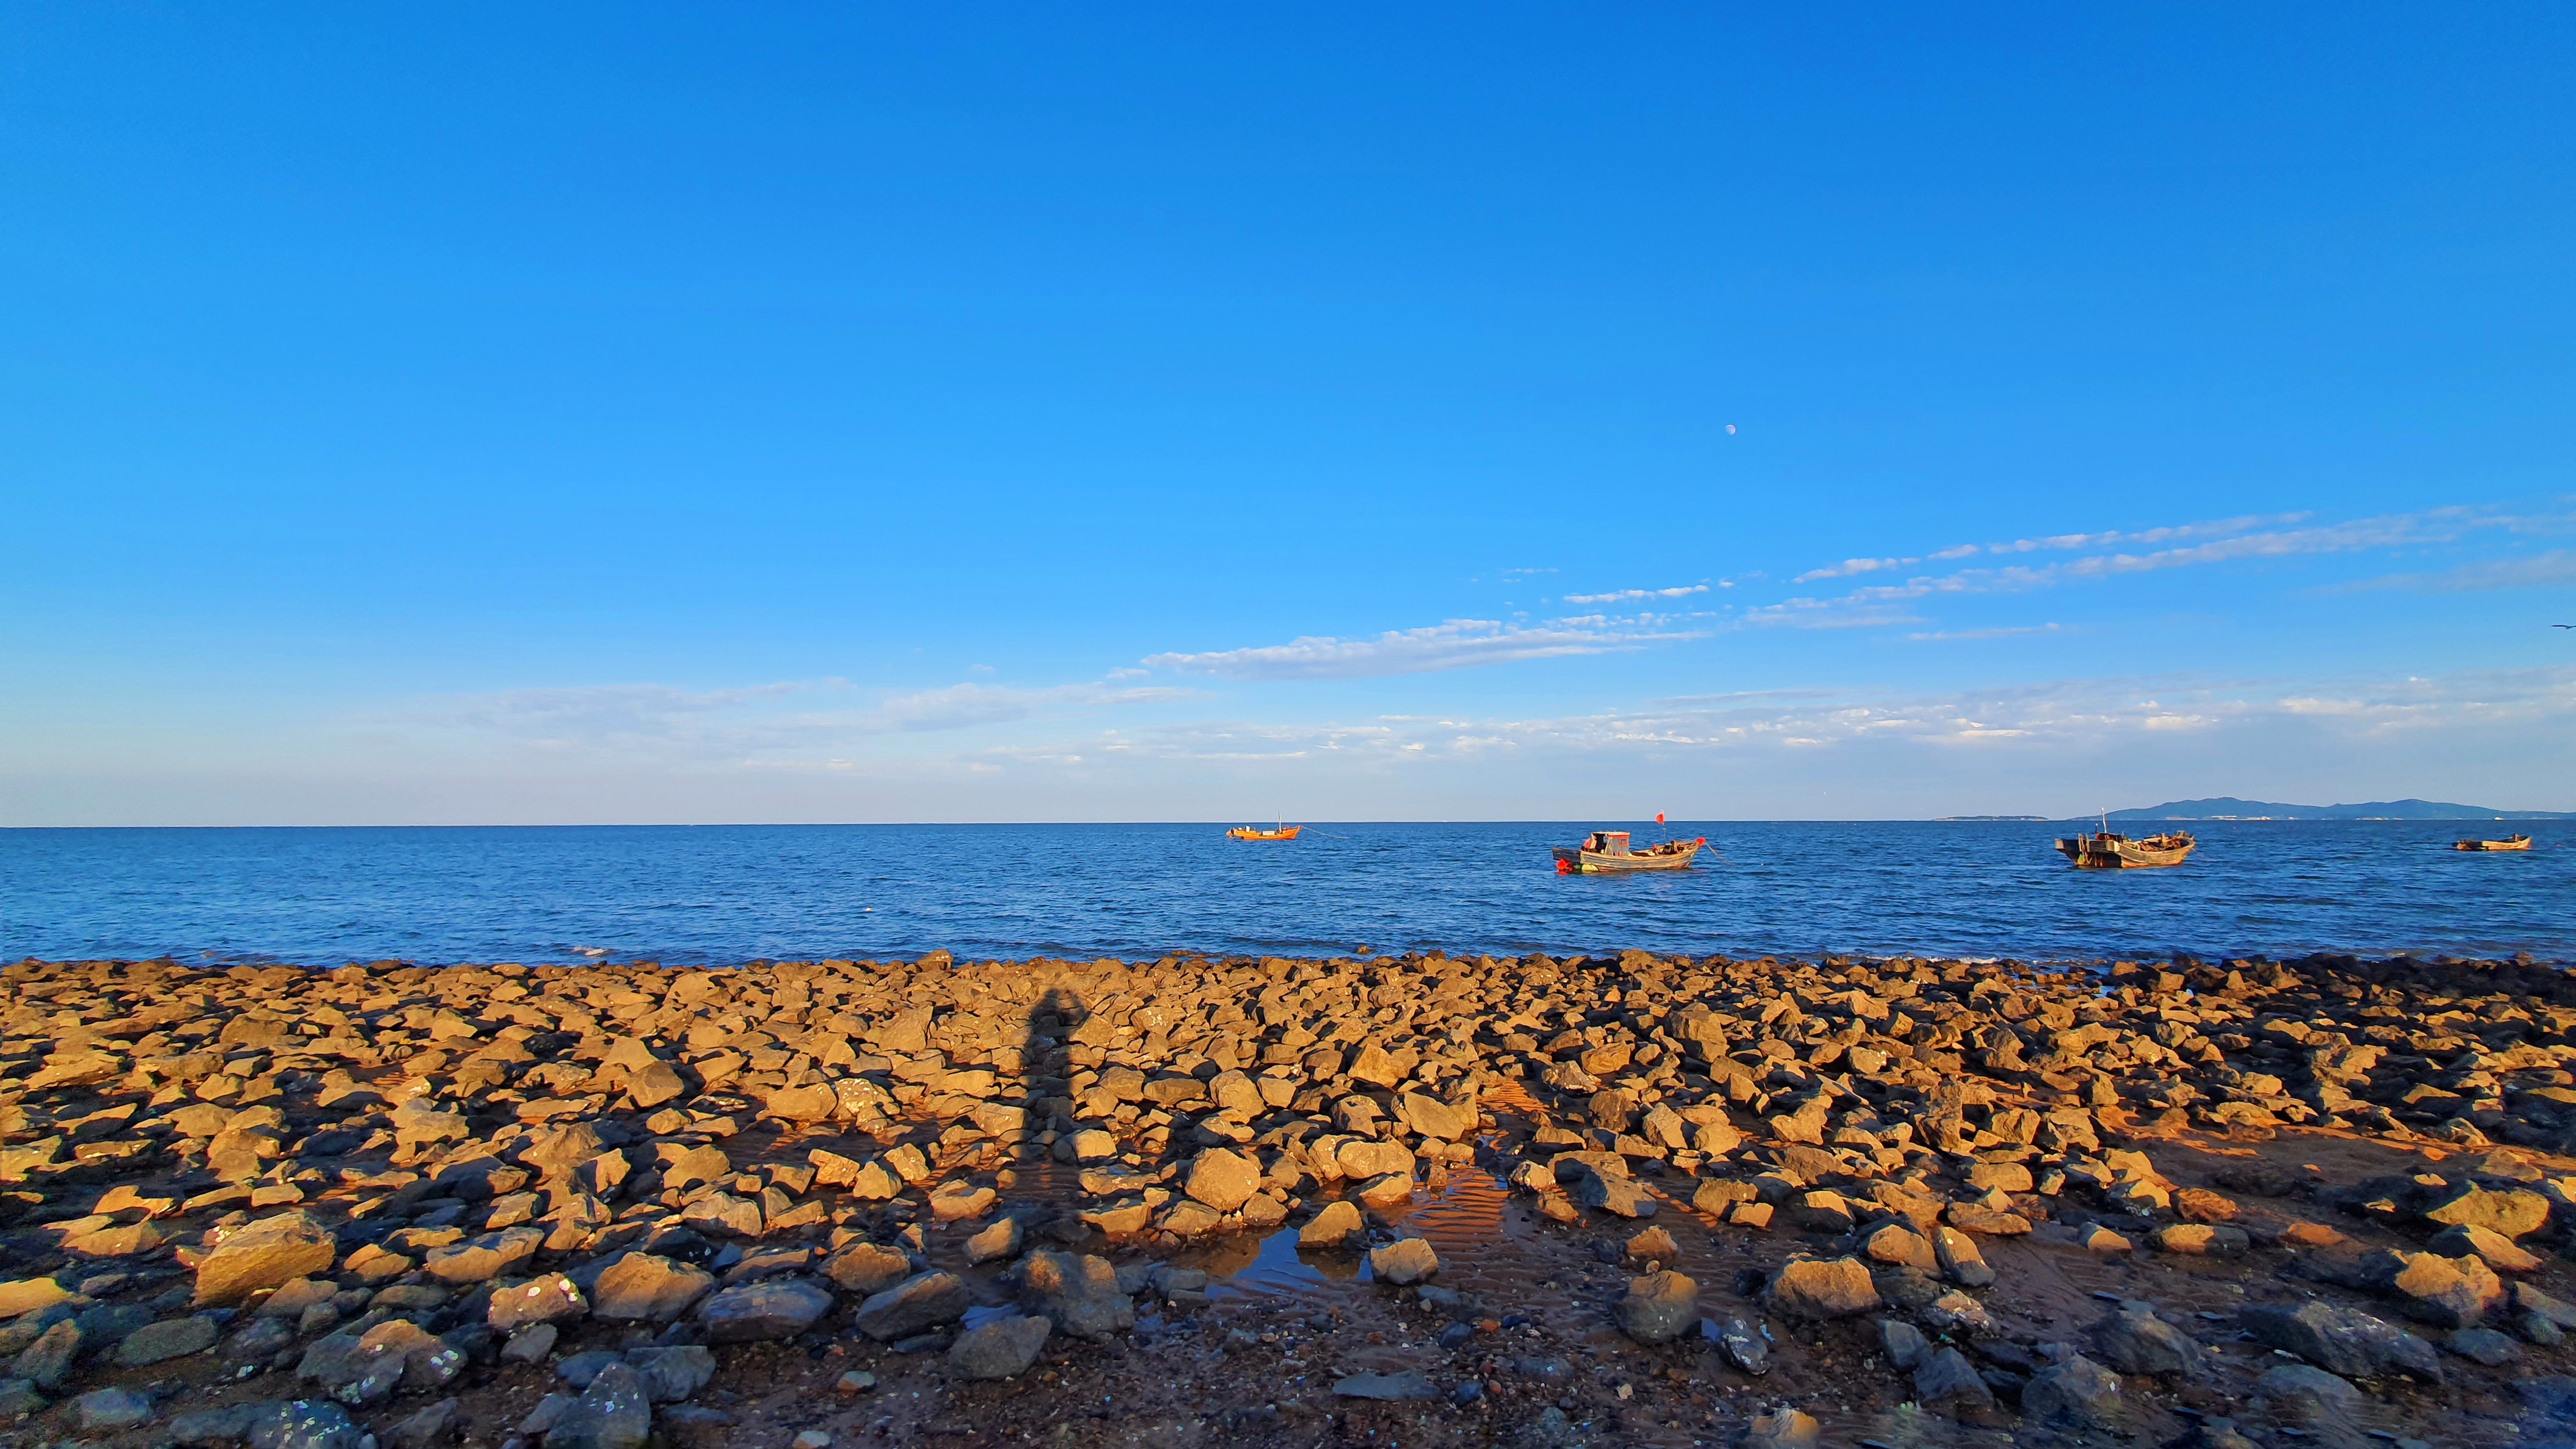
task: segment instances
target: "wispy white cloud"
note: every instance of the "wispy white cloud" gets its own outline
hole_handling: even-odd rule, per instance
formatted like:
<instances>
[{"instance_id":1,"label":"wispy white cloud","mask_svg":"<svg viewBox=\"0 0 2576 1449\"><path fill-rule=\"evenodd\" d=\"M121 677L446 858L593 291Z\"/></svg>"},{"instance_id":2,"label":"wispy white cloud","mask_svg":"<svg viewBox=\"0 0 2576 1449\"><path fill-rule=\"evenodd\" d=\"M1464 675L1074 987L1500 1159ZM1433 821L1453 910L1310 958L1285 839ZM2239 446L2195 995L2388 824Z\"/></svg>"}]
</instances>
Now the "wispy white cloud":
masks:
<instances>
[{"instance_id":1,"label":"wispy white cloud","mask_svg":"<svg viewBox=\"0 0 2576 1449\"><path fill-rule=\"evenodd\" d=\"M1974 568L1861 588L1830 598L1798 597L1746 611L1737 621L1744 626L1849 627L1919 622L1911 607L1918 601L1938 596L2024 592L2168 569L2454 542L2481 530L2524 527L2532 520L2481 509L2448 507L2310 527L2265 526L2297 521L2307 515L2251 517L2125 533L2070 534L1987 547L1989 553L2019 553L2047 549L2080 549L2172 543L2173 547L2100 552L2062 562Z\"/></svg>"},{"instance_id":2,"label":"wispy white cloud","mask_svg":"<svg viewBox=\"0 0 2576 1449\"><path fill-rule=\"evenodd\" d=\"M1954 631L1915 632L1907 636L1910 641L1972 641L2064 632L2059 624L2052 622L2033 626L2000 627Z\"/></svg>"},{"instance_id":3,"label":"wispy white cloud","mask_svg":"<svg viewBox=\"0 0 2576 1449\"><path fill-rule=\"evenodd\" d=\"M1652 589L1629 589L1596 594L1571 594L1563 596L1563 603L1583 605L1637 602L1654 599L1678 599L1709 592L1709 584L1700 584Z\"/></svg>"},{"instance_id":4,"label":"wispy white cloud","mask_svg":"<svg viewBox=\"0 0 2576 1449\"><path fill-rule=\"evenodd\" d=\"M980 757L1024 762L1137 760L1227 762L1335 759L1354 767L1418 768L1518 753L1532 758L1599 753L1808 751L1891 742L1926 748L2099 750L2137 741L2277 726L2373 737L2437 730L2529 725L2576 717L2576 666L2561 668L2471 673L2434 678L2319 680L2219 680L2179 677L2055 681L1997 690L1911 696L1771 691L1677 698L1591 714L1523 719L1385 717L1356 724L1258 724L1235 721L1189 721L1156 728L1113 730L1077 745L996 749Z\"/></svg>"},{"instance_id":5,"label":"wispy white cloud","mask_svg":"<svg viewBox=\"0 0 2576 1449\"><path fill-rule=\"evenodd\" d=\"M2576 552L2553 551L2536 555L2463 564L2445 571L2391 575L2340 586L2340 591L2407 589L2430 592L2462 592L2576 585Z\"/></svg>"},{"instance_id":6,"label":"wispy white cloud","mask_svg":"<svg viewBox=\"0 0 2576 1449\"><path fill-rule=\"evenodd\" d=\"M1794 577L1791 582L1795 584L1881 571L1910 566L1922 562L1919 557L1901 558L1859 558L1847 559L1838 564L1811 570Z\"/></svg>"},{"instance_id":7,"label":"wispy white cloud","mask_svg":"<svg viewBox=\"0 0 2576 1449\"><path fill-rule=\"evenodd\" d=\"M1357 678L1443 671L1512 661L1633 651L1651 644L1699 637L1698 631L1677 630L1650 616L1625 621L1595 616L1526 626L1485 620L1452 620L1433 626L1382 633L1372 638L1303 637L1285 644L1196 653L1170 652L1144 659L1147 666L1240 679L1272 680Z\"/></svg>"}]
</instances>

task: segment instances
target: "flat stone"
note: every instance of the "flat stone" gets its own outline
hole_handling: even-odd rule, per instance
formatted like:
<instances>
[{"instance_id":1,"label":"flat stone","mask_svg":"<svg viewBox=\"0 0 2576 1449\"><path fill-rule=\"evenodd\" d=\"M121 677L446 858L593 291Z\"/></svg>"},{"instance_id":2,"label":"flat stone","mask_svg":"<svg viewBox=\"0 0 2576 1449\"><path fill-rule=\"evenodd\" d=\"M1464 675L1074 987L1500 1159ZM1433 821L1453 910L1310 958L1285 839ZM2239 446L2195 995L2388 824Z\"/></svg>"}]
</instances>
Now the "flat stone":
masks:
<instances>
[{"instance_id":1,"label":"flat stone","mask_svg":"<svg viewBox=\"0 0 2576 1449\"><path fill-rule=\"evenodd\" d=\"M652 1254L629 1253L601 1272L592 1290L592 1312L602 1319L669 1321L676 1319L715 1285L711 1273Z\"/></svg>"},{"instance_id":2,"label":"flat stone","mask_svg":"<svg viewBox=\"0 0 2576 1449\"><path fill-rule=\"evenodd\" d=\"M52 1306L72 1296L69 1290L51 1277L15 1280L0 1284L0 1319L11 1319Z\"/></svg>"},{"instance_id":3,"label":"flat stone","mask_svg":"<svg viewBox=\"0 0 2576 1449\"><path fill-rule=\"evenodd\" d=\"M336 1243L330 1230L307 1212L298 1209L244 1224L223 1234L220 1242L197 1263L194 1300L200 1306L228 1306L256 1292L275 1288L295 1279L328 1271L336 1257Z\"/></svg>"},{"instance_id":4,"label":"flat stone","mask_svg":"<svg viewBox=\"0 0 2576 1449\"><path fill-rule=\"evenodd\" d=\"M144 1395L120 1388L105 1388L79 1396L74 1405L79 1425L86 1432L111 1432L134 1428L150 1421L154 1413L152 1401Z\"/></svg>"},{"instance_id":5,"label":"flat stone","mask_svg":"<svg viewBox=\"0 0 2576 1449\"><path fill-rule=\"evenodd\" d=\"M522 1268L545 1241L545 1233L533 1227L515 1227L431 1249L422 1264L426 1272L444 1282L457 1285L479 1284Z\"/></svg>"},{"instance_id":6,"label":"flat stone","mask_svg":"<svg viewBox=\"0 0 2576 1449\"><path fill-rule=\"evenodd\" d=\"M2474 1327L2455 1330L2444 1341L2443 1346L2454 1353L2490 1367L2500 1367L2518 1360L2521 1356L2520 1346L2508 1335L2493 1329Z\"/></svg>"},{"instance_id":7,"label":"flat stone","mask_svg":"<svg viewBox=\"0 0 2576 1449\"><path fill-rule=\"evenodd\" d=\"M1012 1378L1026 1371L1036 1360L1053 1329L1053 1322L1044 1316L1028 1315L991 1319L959 1334L948 1352L950 1371L970 1380L995 1380Z\"/></svg>"},{"instance_id":8,"label":"flat stone","mask_svg":"<svg viewBox=\"0 0 2576 1449\"><path fill-rule=\"evenodd\" d=\"M2202 1365L2202 1346L2179 1328L2156 1316L2149 1305L2130 1302L2093 1327L2091 1336L2096 1350L2107 1365L2123 1374L2174 1376L2194 1372Z\"/></svg>"},{"instance_id":9,"label":"flat stone","mask_svg":"<svg viewBox=\"0 0 2576 1449\"><path fill-rule=\"evenodd\" d=\"M249 1418L248 1443L251 1449L355 1449L361 1432L341 1405L327 1400L300 1399L256 1405Z\"/></svg>"},{"instance_id":10,"label":"flat stone","mask_svg":"<svg viewBox=\"0 0 2576 1449\"><path fill-rule=\"evenodd\" d=\"M852 1316L853 1327L880 1343L911 1337L933 1327L959 1321L972 1301L966 1285L949 1273L933 1271L921 1274L869 1297Z\"/></svg>"},{"instance_id":11,"label":"flat stone","mask_svg":"<svg viewBox=\"0 0 2576 1449\"><path fill-rule=\"evenodd\" d=\"M966 1259L971 1266L986 1262L1008 1259L1017 1255L1022 1246L1023 1230L1018 1218L1005 1216L968 1238L965 1244Z\"/></svg>"},{"instance_id":12,"label":"flat stone","mask_svg":"<svg viewBox=\"0 0 2576 1449\"><path fill-rule=\"evenodd\" d=\"M725 1288L703 1301L696 1313L710 1344L744 1343L785 1338L803 1332L830 1310L834 1300L829 1288L804 1278L771 1278Z\"/></svg>"},{"instance_id":13,"label":"flat stone","mask_svg":"<svg viewBox=\"0 0 2576 1449\"><path fill-rule=\"evenodd\" d=\"M2521 1189L2495 1191L2471 1185L2423 1214L2429 1221L2446 1226L2475 1226L2489 1229L2508 1239L2518 1239L2539 1230L2548 1221L2550 1201L2539 1193Z\"/></svg>"},{"instance_id":14,"label":"flat stone","mask_svg":"<svg viewBox=\"0 0 2576 1449\"><path fill-rule=\"evenodd\" d=\"M2443 1370L2431 1344L2372 1315L2313 1300L2296 1306L2250 1305L2238 1311L2239 1326L2261 1344L2292 1353L2329 1372L2352 1376L2370 1376L2400 1371L2431 1382L2440 1382Z\"/></svg>"},{"instance_id":15,"label":"flat stone","mask_svg":"<svg viewBox=\"0 0 2576 1449\"><path fill-rule=\"evenodd\" d=\"M1901 1371L1915 1369L1930 1353L1930 1345L1918 1328L1902 1319L1889 1318L1879 1323L1881 1349L1893 1367Z\"/></svg>"},{"instance_id":16,"label":"flat stone","mask_svg":"<svg viewBox=\"0 0 2576 1449\"><path fill-rule=\"evenodd\" d=\"M221 1328L213 1318L187 1317L150 1324L126 1336L117 1348L116 1359L121 1367L136 1368L202 1352L216 1344Z\"/></svg>"},{"instance_id":17,"label":"flat stone","mask_svg":"<svg viewBox=\"0 0 2576 1449\"><path fill-rule=\"evenodd\" d=\"M710 1382L717 1366L711 1350L697 1344L627 1349L623 1360L636 1371L653 1403L674 1403L692 1398Z\"/></svg>"},{"instance_id":18,"label":"flat stone","mask_svg":"<svg viewBox=\"0 0 2576 1449\"><path fill-rule=\"evenodd\" d=\"M2346 1422L2364 1403L2361 1392L2346 1380L2320 1368L2305 1364L2290 1364L2273 1367L2258 1378L2254 1386L2255 1396L2303 1423Z\"/></svg>"},{"instance_id":19,"label":"flat stone","mask_svg":"<svg viewBox=\"0 0 2576 1449\"><path fill-rule=\"evenodd\" d=\"M2543 1260L2494 1230L2474 1224L2449 1228L2434 1236L2427 1244L2428 1252L2448 1258L2475 1256L2499 1273L2529 1274L2539 1271L2544 1265Z\"/></svg>"},{"instance_id":20,"label":"flat stone","mask_svg":"<svg viewBox=\"0 0 2576 1449\"><path fill-rule=\"evenodd\" d=\"M451 1436L451 1430L460 1402L452 1396L426 1406L390 1426L382 1436L382 1442L391 1449L429 1449L444 1444Z\"/></svg>"},{"instance_id":21,"label":"flat stone","mask_svg":"<svg viewBox=\"0 0 2576 1449\"><path fill-rule=\"evenodd\" d=\"M915 1270L909 1256L902 1251L857 1239L826 1259L821 1266L824 1275L843 1290L866 1297L911 1277Z\"/></svg>"},{"instance_id":22,"label":"flat stone","mask_svg":"<svg viewBox=\"0 0 2576 1449\"><path fill-rule=\"evenodd\" d=\"M2477 1257L2446 1258L2429 1252L2407 1256L2404 1267L2386 1287L2408 1316L2443 1327L2473 1327L2504 1301L2505 1288L2492 1269Z\"/></svg>"},{"instance_id":23,"label":"flat stone","mask_svg":"<svg viewBox=\"0 0 2576 1449\"><path fill-rule=\"evenodd\" d=\"M2149 1235L2149 1244L2159 1251L2176 1255L2224 1257L2242 1256L2251 1246L2250 1235L2240 1228L2223 1224L2182 1223L2163 1226Z\"/></svg>"}]
</instances>

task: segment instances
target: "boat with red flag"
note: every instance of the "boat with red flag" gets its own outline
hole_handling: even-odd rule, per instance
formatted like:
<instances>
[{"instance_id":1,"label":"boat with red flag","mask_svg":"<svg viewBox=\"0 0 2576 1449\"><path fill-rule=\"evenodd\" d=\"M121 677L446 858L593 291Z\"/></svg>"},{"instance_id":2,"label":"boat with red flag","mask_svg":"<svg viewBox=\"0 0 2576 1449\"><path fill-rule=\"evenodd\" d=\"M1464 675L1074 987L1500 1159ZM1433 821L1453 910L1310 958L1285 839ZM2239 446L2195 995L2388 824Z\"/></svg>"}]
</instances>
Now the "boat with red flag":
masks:
<instances>
[{"instance_id":1,"label":"boat with red flag","mask_svg":"<svg viewBox=\"0 0 2576 1449\"><path fill-rule=\"evenodd\" d=\"M1603 874L1686 869L1707 842L1705 836L1687 840L1668 839L1662 843L1641 848L1631 846L1631 831L1593 831L1579 847L1554 849L1555 868L1558 874ZM1655 818L1657 825L1665 823L1661 812Z\"/></svg>"}]
</instances>

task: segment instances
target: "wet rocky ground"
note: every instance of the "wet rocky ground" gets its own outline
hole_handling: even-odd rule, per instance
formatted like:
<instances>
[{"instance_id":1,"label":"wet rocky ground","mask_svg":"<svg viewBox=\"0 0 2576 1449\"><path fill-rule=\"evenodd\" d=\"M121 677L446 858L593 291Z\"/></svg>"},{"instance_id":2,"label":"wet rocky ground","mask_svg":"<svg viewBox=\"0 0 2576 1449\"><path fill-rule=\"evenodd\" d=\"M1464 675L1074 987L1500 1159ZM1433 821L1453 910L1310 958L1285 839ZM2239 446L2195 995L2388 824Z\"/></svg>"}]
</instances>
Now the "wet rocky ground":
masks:
<instances>
[{"instance_id":1,"label":"wet rocky ground","mask_svg":"<svg viewBox=\"0 0 2576 1449\"><path fill-rule=\"evenodd\" d=\"M2306 960L2031 967L2011 962L1678 958L1588 957L773 963L725 972L603 966L189 970L169 962L19 962L0 982L0 1443L602 1449L928 1444L2023 1444L2537 1444L2574 1438L2576 1041L2568 977L2533 962Z\"/></svg>"}]
</instances>

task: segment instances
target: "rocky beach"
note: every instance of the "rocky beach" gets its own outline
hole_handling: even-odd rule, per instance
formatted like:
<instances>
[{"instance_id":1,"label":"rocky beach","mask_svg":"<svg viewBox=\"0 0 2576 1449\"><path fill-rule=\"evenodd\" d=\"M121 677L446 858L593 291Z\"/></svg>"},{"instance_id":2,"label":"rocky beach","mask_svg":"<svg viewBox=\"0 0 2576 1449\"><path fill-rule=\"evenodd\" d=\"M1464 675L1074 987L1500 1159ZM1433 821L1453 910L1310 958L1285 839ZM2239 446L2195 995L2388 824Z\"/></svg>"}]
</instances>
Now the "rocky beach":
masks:
<instances>
[{"instance_id":1,"label":"rocky beach","mask_svg":"<svg viewBox=\"0 0 2576 1449\"><path fill-rule=\"evenodd\" d=\"M19 962L0 980L0 1442L315 1449L605 1449L1000 1443L1690 1445L2549 1443L2575 1435L2576 1007L2565 971L2526 960L2307 959L2088 963L1688 957L1631 952L1583 957L1167 957L1153 961L812 961L705 971L651 965L189 969L168 961Z\"/></svg>"}]
</instances>

